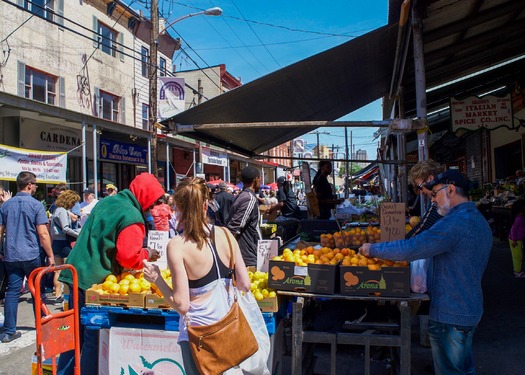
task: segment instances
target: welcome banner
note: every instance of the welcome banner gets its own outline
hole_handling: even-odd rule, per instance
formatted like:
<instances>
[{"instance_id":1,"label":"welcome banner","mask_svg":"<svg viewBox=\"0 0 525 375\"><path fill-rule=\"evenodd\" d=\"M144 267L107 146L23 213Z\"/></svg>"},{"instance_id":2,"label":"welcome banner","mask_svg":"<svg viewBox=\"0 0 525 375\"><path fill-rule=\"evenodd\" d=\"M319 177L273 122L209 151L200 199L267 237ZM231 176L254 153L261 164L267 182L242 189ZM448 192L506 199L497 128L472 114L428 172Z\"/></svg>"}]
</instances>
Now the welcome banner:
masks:
<instances>
[{"instance_id":1,"label":"welcome banner","mask_svg":"<svg viewBox=\"0 0 525 375\"><path fill-rule=\"evenodd\" d=\"M53 183L66 182L67 160L67 152L51 152L32 150L13 147L4 145L0 145L0 179L4 180L15 181L18 174L23 171L31 172L35 174L39 183Z\"/></svg>"}]
</instances>

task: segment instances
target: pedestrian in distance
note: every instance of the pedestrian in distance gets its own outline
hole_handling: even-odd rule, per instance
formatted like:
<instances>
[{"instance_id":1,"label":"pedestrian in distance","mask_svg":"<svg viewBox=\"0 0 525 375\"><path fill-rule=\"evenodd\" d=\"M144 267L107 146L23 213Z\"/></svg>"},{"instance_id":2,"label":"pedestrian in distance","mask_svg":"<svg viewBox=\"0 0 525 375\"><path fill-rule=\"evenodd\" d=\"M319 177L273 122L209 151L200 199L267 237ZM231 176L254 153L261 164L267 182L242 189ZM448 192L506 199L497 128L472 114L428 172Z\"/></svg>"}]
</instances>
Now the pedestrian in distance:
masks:
<instances>
[{"instance_id":1,"label":"pedestrian in distance","mask_svg":"<svg viewBox=\"0 0 525 375\"><path fill-rule=\"evenodd\" d=\"M79 311L85 304L85 292L94 284L102 283L111 274L118 275L125 269L140 270L143 266L142 260L156 261L159 257L159 251L142 246L147 233L145 223L144 213L154 206L164 192L163 188L153 174L143 173L134 178L130 185L129 189L124 189L114 196L105 198L96 204L82 228L79 237L66 262L76 268L78 276L78 290L72 290L72 276L70 270L66 269L61 272L59 280L69 285L70 291L78 293L78 305ZM98 374L98 331L81 325L81 374ZM60 354L58 366L58 375L73 374L74 362L74 350Z\"/></svg>"},{"instance_id":2,"label":"pedestrian in distance","mask_svg":"<svg viewBox=\"0 0 525 375\"><path fill-rule=\"evenodd\" d=\"M95 198L95 193L94 189L90 188L86 188L83 192L83 196L84 200L80 204L80 225L83 226L89 216L91 212L98 202L98 199Z\"/></svg>"},{"instance_id":3,"label":"pedestrian in distance","mask_svg":"<svg viewBox=\"0 0 525 375\"><path fill-rule=\"evenodd\" d=\"M40 245L47 254L49 266L54 266L55 262L48 227L48 219L45 208L40 202L33 198L37 189L37 183L36 174L29 172L20 172L16 179L18 192L15 196L3 203L0 209L0 239L5 234L5 243L3 257L8 281L4 307L4 334L1 341L7 343L21 337L21 332L16 330L19 300L21 293L24 278L29 277L32 271L41 266Z\"/></svg>"},{"instance_id":4,"label":"pedestrian in distance","mask_svg":"<svg viewBox=\"0 0 525 375\"><path fill-rule=\"evenodd\" d=\"M286 180L285 176L280 176L276 181L278 186L277 197L277 203L270 206L270 207L267 211L268 215L277 210L281 210L280 211L281 216L287 219L294 219L301 220L301 213L298 207L296 197L291 187L290 182Z\"/></svg>"},{"instance_id":5,"label":"pedestrian in distance","mask_svg":"<svg viewBox=\"0 0 525 375\"><path fill-rule=\"evenodd\" d=\"M421 161L415 164L411 169L409 173L409 179L416 193L422 193L431 200L430 201L425 210L420 221L407 233L405 238L408 239L423 231L428 229L434 225L442 217L438 212L436 205L431 199L432 191L426 188L425 185L433 181L434 177L443 172L444 172L444 168L438 163L432 160L428 160L424 161Z\"/></svg>"},{"instance_id":6,"label":"pedestrian in distance","mask_svg":"<svg viewBox=\"0 0 525 375\"><path fill-rule=\"evenodd\" d=\"M117 187L113 184L107 184L106 187L105 186L107 196L113 196L117 194L118 192L118 191Z\"/></svg>"},{"instance_id":7,"label":"pedestrian in distance","mask_svg":"<svg viewBox=\"0 0 525 375\"><path fill-rule=\"evenodd\" d=\"M312 182L313 188L315 192L320 212L319 219L330 219L332 212L336 205L342 202L342 199L337 199L334 193L333 186L329 183L327 178L332 172L332 163L326 159L319 162L317 171Z\"/></svg>"},{"instance_id":8,"label":"pedestrian in distance","mask_svg":"<svg viewBox=\"0 0 525 375\"><path fill-rule=\"evenodd\" d=\"M247 266L257 266L257 248L258 242L262 237L260 231L260 221L259 202L256 194L259 190L261 181L259 169L251 166L247 166L241 172L241 180L243 184L243 189L236 198L230 210L230 217L227 226L239 243L244 261Z\"/></svg>"},{"instance_id":9,"label":"pedestrian in distance","mask_svg":"<svg viewBox=\"0 0 525 375\"><path fill-rule=\"evenodd\" d=\"M72 248L71 243L76 240L80 232L80 228L74 228L73 220L76 220L76 215L70 211L81 198L75 191L69 190L65 190L60 193L55 202L56 207L51 217L50 230L51 228L52 246L56 265L63 265L70 253ZM63 292L63 284L58 280L60 271L55 271L53 281L55 292L53 303L60 304L64 301Z\"/></svg>"},{"instance_id":10,"label":"pedestrian in distance","mask_svg":"<svg viewBox=\"0 0 525 375\"><path fill-rule=\"evenodd\" d=\"M427 287L430 299L428 331L432 350L434 367L436 375L462 374L476 374L472 353L472 344L474 333L483 313L483 294L480 282L487 265L492 245L492 232L486 220L477 208L474 202L469 202L468 197L469 182L458 170L452 169L437 175L424 187L432 191L431 196L443 218L427 230L407 240L369 244L363 244L359 251L366 256L394 260L405 260L430 259Z\"/></svg>"},{"instance_id":11,"label":"pedestrian in distance","mask_svg":"<svg viewBox=\"0 0 525 375\"><path fill-rule=\"evenodd\" d=\"M215 195L215 199L219 206L218 213L217 213L221 223L226 224L229 220L229 216L230 210L234 200L234 196L228 191L228 186L225 181L221 181L218 186L218 191Z\"/></svg>"},{"instance_id":12,"label":"pedestrian in distance","mask_svg":"<svg viewBox=\"0 0 525 375\"><path fill-rule=\"evenodd\" d=\"M525 239L525 200L519 199L512 204L511 215L513 222L509 235L509 243L512 257L514 276L516 278L525 278L525 272L523 272L523 243Z\"/></svg>"},{"instance_id":13,"label":"pedestrian in distance","mask_svg":"<svg viewBox=\"0 0 525 375\"><path fill-rule=\"evenodd\" d=\"M180 182L176 189L174 196L177 209L180 215L180 224L184 229L181 235L171 239L167 248L167 259L172 278L172 286L166 283L158 266L145 261L144 272L145 279L155 284L169 303L181 316L179 320L179 336L178 341L181 347L185 373L191 375L199 375L190 351L186 321L193 326L209 325L220 320L229 312L232 300L228 292L231 284L231 275L234 271L239 291L248 292L250 287L250 280L237 242L228 230L223 230L210 224L207 215L209 193L205 181L200 178L188 178ZM235 270L229 268L231 255L229 242L231 244L235 261Z\"/></svg>"}]
</instances>

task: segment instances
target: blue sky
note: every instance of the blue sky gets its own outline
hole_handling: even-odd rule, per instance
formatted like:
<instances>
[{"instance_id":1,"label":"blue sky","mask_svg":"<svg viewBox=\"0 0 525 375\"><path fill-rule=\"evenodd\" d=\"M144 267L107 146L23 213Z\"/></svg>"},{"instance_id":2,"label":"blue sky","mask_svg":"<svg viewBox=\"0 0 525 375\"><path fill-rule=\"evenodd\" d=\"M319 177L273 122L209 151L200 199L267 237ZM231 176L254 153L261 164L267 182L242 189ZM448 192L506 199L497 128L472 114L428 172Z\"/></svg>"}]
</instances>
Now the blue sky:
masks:
<instances>
[{"instance_id":1,"label":"blue sky","mask_svg":"<svg viewBox=\"0 0 525 375\"><path fill-rule=\"evenodd\" d=\"M332 0L328 1L296 0L280 1L228 0L220 1L200 0L174 1L170 0L158 0L160 13L169 23L182 16L213 7L220 7L223 11L223 16L196 16L177 22L169 31L172 36L182 38L183 52L177 52L174 57L175 70L191 70L224 63L229 73L247 83L294 63L343 43L353 38L385 25L387 21L388 0ZM375 129L363 128L351 128L354 148L367 150L369 159L374 159L377 142L373 142L372 134ZM381 120L381 105L378 101L341 118L341 120ZM320 134L319 138L322 145L345 145L344 128L323 128L318 130L329 134ZM148 15L149 0L125 0L133 9L141 9ZM309 143L316 143L317 135L307 135L303 138Z\"/></svg>"}]
</instances>

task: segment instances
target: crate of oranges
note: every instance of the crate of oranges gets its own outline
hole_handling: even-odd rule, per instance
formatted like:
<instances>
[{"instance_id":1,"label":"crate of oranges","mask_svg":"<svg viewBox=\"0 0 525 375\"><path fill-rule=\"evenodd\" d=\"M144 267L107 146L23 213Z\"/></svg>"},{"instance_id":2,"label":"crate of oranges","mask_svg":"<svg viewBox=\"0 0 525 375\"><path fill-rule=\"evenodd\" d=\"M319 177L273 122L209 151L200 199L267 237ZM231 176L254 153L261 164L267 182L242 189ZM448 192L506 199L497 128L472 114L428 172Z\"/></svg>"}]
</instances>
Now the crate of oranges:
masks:
<instances>
[{"instance_id":1,"label":"crate of oranges","mask_svg":"<svg viewBox=\"0 0 525 375\"><path fill-rule=\"evenodd\" d=\"M145 294L152 292L152 284L143 278L142 272L130 273L132 272L124 272L118 275L109 274L103 282L99 284L94 284L91 288L86 291L86 304L95 305L133 307L144 307L145 299Z\"/></svg>"}]
</instances>

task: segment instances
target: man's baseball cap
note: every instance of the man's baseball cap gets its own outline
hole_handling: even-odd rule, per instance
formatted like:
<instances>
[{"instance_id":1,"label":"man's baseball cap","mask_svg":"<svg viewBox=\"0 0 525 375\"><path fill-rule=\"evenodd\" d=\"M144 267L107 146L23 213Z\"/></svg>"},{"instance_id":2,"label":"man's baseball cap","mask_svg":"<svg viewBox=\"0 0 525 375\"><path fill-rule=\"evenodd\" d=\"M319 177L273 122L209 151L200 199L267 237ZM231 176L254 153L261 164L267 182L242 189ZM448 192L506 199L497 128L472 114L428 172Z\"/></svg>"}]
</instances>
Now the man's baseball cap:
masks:
<instances>
[{"instance_id":1,"label":"man's baseball cap","mask_svg":"<svg viewBox=\"0 0 525 375\"><path fill-rule=\"evenodd\" d=\"M278 177L278 178L276 182L280 184L284 184L286 181L286 180L285 176L282 176Z\"/></svg>"},{"instance_id":2,"label":"man's baseball cap","mask_svg":"<svg viewBox=\"0 0 525 375\"><path fill-rule=\"evenodd\" d=\"M117 190L116 186L113 184L107 184L106 186L106 190L113 189L113 190Z\"/></svg>"},{"instance_id":3,"label":"man's baseball cap","mask_svg":"<svg viewBox=\"0 0 525 375\"><path fill-rule=\"evenodd\" d=\"M85 194L92 194L96 193L93 191L95 190L91 188L87 188L82 192Z\"/></svg>"},{"instance_id":4,"label":"man's baseball cap","mask_svg":"<svg viewBox=\"0 0 525 375\"><path fill-rule=\"evenodd\" d=\"M467 193L470 185L468 180L459 170L455 169L450 169L437 175L432 181L425 185L426 188L430 190L435 186L439 184L450 184L462 189Z\"/></svg>"}]
</instances>

